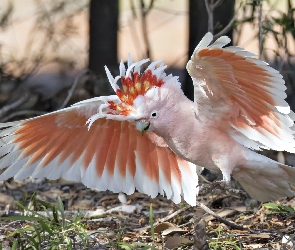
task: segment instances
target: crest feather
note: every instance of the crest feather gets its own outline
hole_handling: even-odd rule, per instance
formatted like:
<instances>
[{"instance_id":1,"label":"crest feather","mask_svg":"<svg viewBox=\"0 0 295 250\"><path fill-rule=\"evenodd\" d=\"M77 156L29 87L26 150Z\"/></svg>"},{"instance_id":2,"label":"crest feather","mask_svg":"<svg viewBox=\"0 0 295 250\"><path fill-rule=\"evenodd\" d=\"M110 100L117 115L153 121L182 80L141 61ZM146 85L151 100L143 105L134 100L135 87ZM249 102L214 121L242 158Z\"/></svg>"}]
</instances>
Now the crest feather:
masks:
<instances>
[{"instance_id":1,"label":"crest feather","mask_svg":"<svg viewBox=\"0 0 295 250\"><path fill-rule=\"evenodd\" d=\"M121 61L119 67L120 76L113 77L108 68L105 66L106 73L109 81L116 94L122 103L109 102L109 106L108 108L114 111L114 114L128 115L134 110L133 105L136 98L141 95L144 96L151 88L156 87L161 87L164 83L168 82L172 79L175 79L178 83L177 77L173 77L171 74L167 76L164 70L168 67L161 62L164 60L160 60L150 63L150 64L143 73L140 73L140 69L143 64L147 63L150 59L144 59L137 62L133 62L131 57L129 54L128 61L128 67L126 68L122 60ZM118 86L117 82L120 78L121 81L122 89ZM160 63L161 63L159 67L155 66Z\"/></svg>"}]
</instances>

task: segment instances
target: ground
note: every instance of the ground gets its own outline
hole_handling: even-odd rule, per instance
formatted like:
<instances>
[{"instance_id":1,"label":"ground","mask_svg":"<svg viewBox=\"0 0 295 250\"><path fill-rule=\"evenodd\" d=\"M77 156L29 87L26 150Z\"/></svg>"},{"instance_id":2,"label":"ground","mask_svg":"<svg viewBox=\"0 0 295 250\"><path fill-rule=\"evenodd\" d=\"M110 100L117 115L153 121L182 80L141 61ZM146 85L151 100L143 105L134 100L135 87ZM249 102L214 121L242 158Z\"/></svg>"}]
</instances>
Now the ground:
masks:
<instances>
[{"instance_id":1,"label":"ground","mask_svg":"<svg viewBox=\"0 0 295 250\"><path fill-rule=\"evenodd\" d=\"M23 242L24 246L14 249L39 249L37 248L25 248L26 240L21 233L14 233L20 229L24 229L41 222L28 220L23 217L21 221L9 216L19 216L24 214L17 201L29 210L37 211L39 216L49 216L44 209L47 203L55 205L59 196L64 207L65 221L70 224L77 220L77 215L81 215L81 230L91 236L82 244L75 232L71 237L73 243L72 248L63 246L57 249L292 249L295 230L294 211L295 199L283 199L278 202L263 205L250 199L243 191L236 194L230 194L215 188L205 192L198 197L198 201L207 206L218 215L227 220L223 223L199 207L192 207L183 202L177 205L161 196L152 199L146 195L136 192L132 195L116 194L109 192L100 192L88 189L83 184L69 183L62 181L50 182L46 180L36 181L29 180L21 182L9 181L0 183L0 206L1 210L0 227L0 242L2 242L2 249L12 249L13 241L19 240ZM54 249L49 247L50 243L43 243L42 249ZM200 247L207 242L207 247ZM63 219L60 213L58 220ZM34 197L34 203L32 206L32 197ZM226 225L228 221L232 226ZM47 202L43 204L39 200Z\"/></svg>"}]
</instances>

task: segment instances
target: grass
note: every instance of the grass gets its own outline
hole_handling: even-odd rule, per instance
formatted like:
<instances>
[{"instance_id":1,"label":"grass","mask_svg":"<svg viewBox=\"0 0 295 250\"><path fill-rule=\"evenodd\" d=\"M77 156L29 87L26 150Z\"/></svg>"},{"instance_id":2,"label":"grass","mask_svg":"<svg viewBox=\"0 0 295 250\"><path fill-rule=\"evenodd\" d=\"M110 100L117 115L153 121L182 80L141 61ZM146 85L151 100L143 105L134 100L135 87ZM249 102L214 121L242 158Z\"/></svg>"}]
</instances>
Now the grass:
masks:
<instances>
[{"instance_id":1,"label":"grass","mask_svg":"<svg viewBox=\"0 0 295 250\"><path fill-rule=\"evenodd\" d=\"M136 243L131 243L119 242L118 245L121 249L128 250L133 250L141 248L139 249L144 250L158 250L159 248L155 246L150 245L145 243L140 243L134 242Z\"/></svg>"},{"instance_id":2,"label":"grass","mask_svg":"<svg viewBox=\"0 0 295 250\"><path fill-rule=\"evenodd\" d=\"M154 250L158 250L157 243L155 243L154 223L153 215L152 204L150 204L149 215L150 232L152 240L153 240L153 245L144 243L136 242L132 243L128 243L120 241L116 245L122 249L129 250L138 249L149 250L147 249ZM154 245L156 246L153 246Z\"/></svg>"},{"instance_id":3,"label":"grass","mask_svg":"<svg viewBox=\"0 0 295 250\"><path fill-rule=\"evenodd\" d=\"M151 230L150 228L151 234L151 236L152 238L154 242L155 240L154 226L153 213L152 204L150 204L149 215L149 220L150 226Z\"/></svg>"},{"instance_id":4,"label":"grass","mask_svg":"<svg viewBox=\"0 0 295 250\"><path fill-rule=\"evenodd\" d=\"M290 215L294 214L295 210L295 208L291 206L287 205L280 204L276 203L266 203L262 205L268 210L270 214L283 214Z\"/></svg>"},{"instance_id":5,"label":"grass","mask_svg":"<svg viewBox=\"0 0 295 250\"><path fill-rule=\"evenodd\" d=\"M223 226L219 226L219 227L213 230L216 234L216 237L211 237L213 238L209 239L209 245L210 249L217 250L225 250L230 249L237 250L241 250L241 248L239 245L239 241L235 238L233 234L229 234L221 227Z\"/></svg>"},{"instance_id":6,"label":"grass","mask_svg":"<svg viewBox=\"0 0 295 250\"><path fill-rule=\"evenodd\" d=\"M55 203L53 204L37 199L35 194L33 194L28 205L15 201L22 214L18 216L0 217L0 221L6 220L13 224L7 232L6 240L10 245L12 250L21 249L27 250L66 249L93 249L99 245L99 249L124 249L128 250L137 249L163 249L163 246L174 238L174 246L179 249L189 249L194 244L192 237L194 233L193 226L185 226L189 234L177 235L162 237L162 232L155 229L154 224L155 220L152 205L150 205L146 220L150 224L149 236L136 233L130 228L130 224L124 224L124 221L117 224L109 224L109 226L95 222L93 218L84 218L83 213L80 211L72 216L65 213L63 201L58 197ZM219 250L231 249L240 250L244 241L252 241L250 237L243 240L227 229L223 228L218 222L216 224L206 228L208 238L208 242L210 249ZM290 215L294 214L295 208L291 206L275 203L264 203L261 211L266 215L271 217ZM177 228L180 220L174 217L172 221ZM100 220L106 216L114 218L116 215L109 214L99 218ZM290 227L288 232L291 236L294 230ZM0 242L0 250L5 247ZM120 219L125 217L119 214ZM180 228L184 228L181 224Z\"/></svg>"},{"instance_id":7,"label":"grass","mask_svg":"<svg viewBox=\"0 0 295 250\"><path fill-rule=\"evenodd\" d=\"M70 220L66 218L63 203L59 196L55 205L53 205L38 199L33 195L29 204L27 207L16 201L17 206L22 210L23 215L17 216L1 217L0 220L19 221L22 226L6 236L13 241L12 250L17 249L31 249L35 250L42 249L74 249L78 247L86 247L91 238L87 233L82 219L82 215L80 212L72 217ZM39 207L41 211L36 211Z\"/></svg>"},{"instance_id":8,"label":"grass","mask_svg":"<svg viewBox=\"0 0 295 250\"><path fill-rule=\"evenodd\" d=\"M20 222L21 227L8 234L7 237L12 243L12 250L20 249L25 250L42 250L46 249L55 250L87 249L92 244L93 247L93 240L86 230L87 226L83 221L83 216L81 212L68 219L66 217L63 203L60 197L58 197L56 203L53 205L47 202L37 199L35 193L30 200L28 207L15 200L17 207L22 211L22 215L16 216L0 217L1 220ZM118 228L115 242L110 241L109 247L112 247L129 250L134 249L149 249L154 250L159 249L156 245L155 241L153 213L151 204L149 215L149 220L151 228L151 233L153 241L151 244L136 242L131 243L123 242L124 228ZM0 250L2 250L2 245L0 242Z\"/></svg>"}]
</instances>

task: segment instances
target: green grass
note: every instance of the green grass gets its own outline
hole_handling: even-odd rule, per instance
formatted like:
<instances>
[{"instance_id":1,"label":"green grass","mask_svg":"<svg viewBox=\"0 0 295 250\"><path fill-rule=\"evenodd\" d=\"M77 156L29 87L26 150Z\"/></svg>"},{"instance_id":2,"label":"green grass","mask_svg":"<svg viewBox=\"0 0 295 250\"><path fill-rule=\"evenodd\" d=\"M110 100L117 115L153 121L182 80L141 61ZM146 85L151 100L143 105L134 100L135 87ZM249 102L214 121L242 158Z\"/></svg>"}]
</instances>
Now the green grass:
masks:
<instances>
[{"instance_id":1,"label":"green grass","mask_svg":"<svg viewBox=\"0 0 295 250\"><path fill-rule=\"evenodd\" d=\"M149 220L150 226L151 236L154 242L155 240L154 226L153 213L152 204L150 204L149 215Z\"/></svg>"},{"instance_id":2,"label":"green grass","mask_svg":"<svg viewBox=\"0 0 295 250\"><path fill-rule=\"evenodd\" d=\"M283 214L290 215L294 214L295 210L295 208L291 206L281 204L273 203L265 203L261 206L266 207L270 214Z\"/></svg>"},{"instance_id":3,"label":"green grass","mask_svg":"<svg viewBox=\"0 0 295 250\"><path fill-rule=\"evenodd\" d=\"M85 230L85 225L82 220L82 215L80 212L72 217L70 220L66 218L62 201L59 196L55 205L53 205L38 199L33 194L29 206L27 207L16 201L17 206L22 210L23 215L17 216L2 217L0 220L19 221L21 222L22 226L6 236L7 238L12 240L13 244L12 249L28 249L32 250L47 249L73 249L77 247L86 247L90 237ZM43 213L35 211L37 207L40 208ZM29 208L33 206L33 209Z\"/></svg>"},{"instance_id":4,"label":"green grass","mask_svg":"<svg viewBox=\"0 0 295 250\"><path fill-rule=\"evenodd\" d=\"M116 245L122 249L127 250L134 250L138 249L145 250L158 250L159 248L155 246L149 245L144 243L140 243L134 242L136 243L130 243L120 242Z\"/></svg>"},{"instance_id":5,"label":"green grass","mask_svg":"<svg viewBox=\"0 0 295 250\"><path fill-rule=\"evenodd\" d=\"M83 217L81 212L75 215L70 218L66 218L65 213L64 206L60 197L58 197L56 203L52 205L36 198L35 193L30 200L29 204L26 206L17 201L16 204L22 212L22 215L16 216L1 217L0 220L13 221L18 221L21 227L6 236L12 243L12 250L20 249L25 250L43 250L47 249L54 250L61 250L65 249L69 250L74 249L86 249L90 246L91 238L87 233L86 229L87 225L83 221ZM155 242L153 213L151 204L149 218L153 242L150 244L135 242L131 243L123 242L123 237L125 233L125 228L118 228L115 240L109 240L109 247L114 247L120 249L124 249L128 250L135 249L146 249L157 250L159 245ZM2 246L0 243L0 250L2 250Z\"/></svg>"},{"instance_id":6,"label":"green grass","mask_svg":"<svg viewBox=\"0 0 295 250\"><path fill-rule=\"evenodd\" d=\"M128 243L119 241L117 242L117 246L122 249L129 250L133 250L137 249L148 250L148 249L152 250L156 250L160 249L156 246L159 244L155 243L154 223L153 215L152 204L150 204L149 215L150 232L153 242L152 244L140 243L141 242Z\"/></svg>"},{"instance_id":7,"label":"green grass","mask_svg":"<svg viewBox=\"0 0 295 250\"><path fill-rule=\"evenodd\" d=\"M220 225L217 229L213 230L217 235L217 237L209 239L209 245L210 249L217 250L229 250L227 249L241 250L240 246L237 244L239 244L239 240L236 239L233 234L228 234Z\"/></svg>"}]
</instances>

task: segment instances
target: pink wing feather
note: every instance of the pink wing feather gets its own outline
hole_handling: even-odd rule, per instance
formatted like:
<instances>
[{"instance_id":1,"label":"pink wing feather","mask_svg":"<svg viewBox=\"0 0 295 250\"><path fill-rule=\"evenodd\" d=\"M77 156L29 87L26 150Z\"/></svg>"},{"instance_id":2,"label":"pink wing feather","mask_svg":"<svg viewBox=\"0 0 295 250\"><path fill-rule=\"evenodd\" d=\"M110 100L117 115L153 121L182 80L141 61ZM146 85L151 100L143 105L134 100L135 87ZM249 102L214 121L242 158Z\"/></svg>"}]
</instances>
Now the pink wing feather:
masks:
<instances>
[{"instance_id":1,"label":"pink wing feather","mask_svg":"<svg viewBox=\"0 0 295 250\"><path fill-rule=\"evenodd\" d=\"M294 125L294 114L285 100L286 96L285 91L286 87L280 73L272 68L262 61L252 58L253 54L244 50L239 47L233 47L221 48L230 42L229 37L221 37L216 42L209 46L213 38L211 33L207 33L196 49L187 65L187 69L194 81L195 93L195 107L198 118L207 125L217 126L226 132L238 142L249 148L255 149L266 148L283 151L295 152L295 143L291 127Z\"/></svg>"},{"instance_id":2,"label":"pink wing feather","mask_svg":"<svg viewBox=\"0 0 295 250\"><path fill-rule=\"evenodd\" d=\"M133 193L135 188L139 191L154 197L159 193L164 194L178 204L181 200L180 195L191 205L195 205L198 179L194 165L178 157L162 142L161 138L152 133L147 136L143 136L136 129L133 121L121 121L103 118L95 120L88 131L86 123L91 116L97 114L100 107L106 100L105 96L103 100L99 98L90 99L66 109L35 118L17 122L13 122L0 125L4 129L0 130L0 169L7 168L0 176L2 180L12 177L16 179L23 179L30 176L38 178L45 177L49 179L56 179L60 177L76 181L82 181L87 187L116 192L122 191L128 194Z\"/></svg>"}]
</instances>

